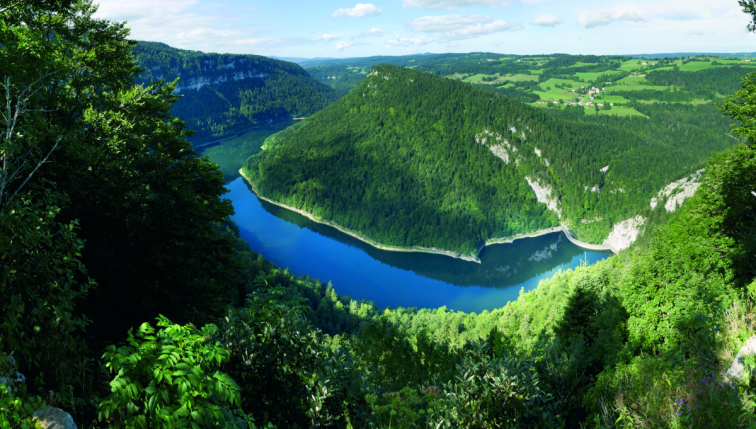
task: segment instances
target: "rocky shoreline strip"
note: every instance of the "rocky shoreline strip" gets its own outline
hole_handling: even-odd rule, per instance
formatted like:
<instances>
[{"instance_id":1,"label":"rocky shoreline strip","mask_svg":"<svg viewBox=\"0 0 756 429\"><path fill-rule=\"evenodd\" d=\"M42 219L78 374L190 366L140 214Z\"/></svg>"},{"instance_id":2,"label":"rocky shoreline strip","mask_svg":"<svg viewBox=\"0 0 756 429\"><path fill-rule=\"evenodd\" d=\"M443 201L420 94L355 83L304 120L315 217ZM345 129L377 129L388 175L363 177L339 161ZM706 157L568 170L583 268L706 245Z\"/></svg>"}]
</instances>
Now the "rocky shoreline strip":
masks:
<instances>
[{"instance_id":1,"label":"rocky shoreline strip","mask_svg":"<svg viewBox=\"0 0 756 429\"><path fill-rule=\"evenodd\" d=\"M486 240L484 244L478 249L476 255L464 254L438 248L415 247L411 248L388 246L375 242L360 235L353 231L332 222L328 222L318 218L311 214L303 210L274 201L261 195L256 189L254 185L241 168L239 172L242 177L249 185L257 197L270 203L302 215L315 222L329 226L381 250L400 252L418 252L445 255L471 262L481 263L478 256L484 247L489 245L511 243L518 239L536 237L556 232L562 231L572 243L580 247L592 250L610 250L617 254L615 250L609 247L589 244L581 242L573 238L569 229L564 225L544 229L529 233L518 234L514 236Z\"/></svg>"},{"instance_id":2,"label":"rocky shoreline strip","mask_svg":"<svg viewBox=\"0 0 756 429\"><path fill-rule=\"evenodd\" d=\"M240 174L250 186L257 197L270 203L302 215L315 222L330 226L342 232L381 250L401 252L421 252L426 253L439 254L472 262L480 263L481 262L477 256L455 252L437 248L431 248L419 247L408 248L383 245L361 236L353 231L334 223L322 220L303 210L274 201L263 196L257 191L254 185L248 177L244 174L243 170L239 170Z\"/></svg>"},{"instance_id":3,"label":"rocky shoreline strip","mask_svg":"<svg viewBox=\"0 0 756 429\"><path fill-rule=\"evenodd\" d=\"M573 237L572 232L565 225L561 225L560 229L565 233L565 235L569 241L578 246L590 250L599 250L597 251L609 250L616 254L618 253L618 250L611 246L600 245L596 245L582 242L577 240Z\"/></svg>"}]
</instances>

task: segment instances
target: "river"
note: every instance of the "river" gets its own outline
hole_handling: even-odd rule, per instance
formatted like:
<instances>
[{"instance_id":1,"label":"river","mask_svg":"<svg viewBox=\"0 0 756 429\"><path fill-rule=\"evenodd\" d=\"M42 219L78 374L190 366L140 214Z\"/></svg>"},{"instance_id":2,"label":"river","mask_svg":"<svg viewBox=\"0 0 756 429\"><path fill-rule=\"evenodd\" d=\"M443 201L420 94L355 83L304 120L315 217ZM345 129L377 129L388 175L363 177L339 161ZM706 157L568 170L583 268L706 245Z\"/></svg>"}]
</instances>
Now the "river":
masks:
<instances>
[{"instance_id":1,"label":"river","mask_svg":"<svg viewBox=\"0 0 756 429\"><path fill-rule=\"evenodd\" d=\"M441 255L412 252L396 252L380 250L335 229L313 221L299 214L259 199L241 177L233 175L246 157L257 152L265 137L281 129L286 124L277 124L269 129L253 130L253 135L230 140L203 152L220 165L229 181L227 198L232 201L236 214L231 217L240 228L240 233L253 249L278 266L288 267L294 275L309 275L324 282L331 281L337 292L359 300L370 300L380 307L415 307L435 308L444 306L453 310L476 312L498 308L517 298L521 290L528 291L534 289L540 280L551 276L558 271L576 267L583 261L592 264L611 255L610 251L587 251L569 242L562 232L517 240L511 243L486 246L479 255L481 263L470 262Z\"/></svg>"}]
</instances>

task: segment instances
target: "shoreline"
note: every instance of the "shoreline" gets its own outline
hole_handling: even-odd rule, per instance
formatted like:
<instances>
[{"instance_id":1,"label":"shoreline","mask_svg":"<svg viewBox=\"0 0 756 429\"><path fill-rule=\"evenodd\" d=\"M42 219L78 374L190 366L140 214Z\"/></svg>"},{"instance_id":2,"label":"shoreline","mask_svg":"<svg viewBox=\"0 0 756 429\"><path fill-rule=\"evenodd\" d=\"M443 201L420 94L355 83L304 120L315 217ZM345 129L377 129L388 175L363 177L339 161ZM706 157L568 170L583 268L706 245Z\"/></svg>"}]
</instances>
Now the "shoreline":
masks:
<instances>
[{"instance_id":1,"label":"shoreline","mask_svg":"<svg viewBox=\"0 0 756 429\"><path fill-rule=\"evenodd\" d=\"M581 247L590 250L608 250L615 254L619 253L617 250L610 246L598 245L591 244L582 242L577 240L573 237L572 232L562 223L561 228L568 240L579 247Z\"/></svg>"},{"instance_id":2,"label":"shoreline","mask_svg":"<svg viewBox=\"0 0 756 429\"><path fill-rule=\"evenodd\" d=\"M279 120L260 125L255 126L241 130L237 132L233 135L227 136L215 141L207 142L192 146L192 149L197 149L205 147L211 145L219 144L232 139L237 138L249 131L261 128L294 119L281 119Z\"/></svg>"},{"instance_id":3,"label":"shoreline","mask_svg":"<svg viewBox=\"0 0 756 429\"><path fill-rule=\"evenodd\" d=\"M477 255L465 254L437 248L430 248L418 247L410 248L384 245L373 241L337 224L321 220L306 211L277 202L260 195L251 181L244 173L243 168L239 170L241 176L252 189L256 196L261 199L272 204L300 214L315 222L332 227L342 232L376 248L382 250L400 252L416 252L436 254L442 255L480 264L481 262L478 256L484 247L495 244L504 244L513 242L519 239L536 237L556 232L563 232L570 242L580 247L592 250L610 250L614 253L618 253L612 249L607 247L583 243L573 238L571 233L567 227L563 225L544 229L529 233L517 234L513 236L486 240L482 246L477 249Z\"/></svg>"},{"instance_id":4,"label":"shoreline","mask_svg":"<svg viewBox=\"0 0 756 429\"><path fill-rule=\"evenodd\" d=\"M460 259L472 262L481 263L478 257L468 254L463 254L456 252L435 248L425 248L421 247L411 248L388 246L375 242L337 224L324 221L305 211L269 199L259 194L255 187L245 174L241 168L239 172L241 176L252 189L257 197L270 203L302 215L315 222L332 227L340 231L372 246L381 250L401 252L416 252L438 254Z\"/></svg>"}]
</instances>

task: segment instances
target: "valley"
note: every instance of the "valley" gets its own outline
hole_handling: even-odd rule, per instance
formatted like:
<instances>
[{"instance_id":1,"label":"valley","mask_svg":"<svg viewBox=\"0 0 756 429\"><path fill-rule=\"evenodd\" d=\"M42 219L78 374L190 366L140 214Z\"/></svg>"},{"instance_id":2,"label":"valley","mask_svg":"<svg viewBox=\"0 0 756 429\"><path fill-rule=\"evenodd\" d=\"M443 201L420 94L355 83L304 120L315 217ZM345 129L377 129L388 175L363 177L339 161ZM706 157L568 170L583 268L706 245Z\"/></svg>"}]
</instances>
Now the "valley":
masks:
<instances>
[{"instance_id":1,"label":"valley","mask_svg":"<svg viewBox=\"0 0 756 429\"><path fill-rule=\"evenodd\" d=\"M237 212L232 219L251 248L279 266L289 268L294 275L308 275L332 282L337 293L359 301L367 300L380 307L432 308L445 306L451 310L471 312L491 311L517 298L522 288L526 293L535 288L541 280L546 279L558 272L575 268L583 262L591 264L610 256L607 250L585 248L585 244L575 244L563 231L562 226L503 240L492 240L478 250L474 258L449 260L449 256L465 256L426 248L418 253L411 253L411 249L392 249L366 240L342 229L315 220L307 213L269 201L255 194L252 187L243 183L239 171L233 171L246 157L258 152L264 140L292 123L272 125L246 133L239 137L202 150L200 154L218 164L226 177L230 192L228 196Z\"/></svg>"},{"instance_id":2,"label":"valley","mask_svg":"<svg viewBox=\"0 0 756 429\"><path fill-rule=\"evenodd\" d=\"M601 429L753 427L756 415L756 68L748 51L756 25L756 0L717 2L551 2L386 0L375 4L258 2L253 5L221 1L0 1L0 187L0 428L365 428L540 428ZM593 53L655 52L648 55L593 55ZM524 54L563 50L574 54Z\"/></svg>"},{"instance_id":3,"label":"valley","mask_svg":"<svg viewBox=\"0 0 756 429\"><path fill-rule=\"evenodd\" d=\"M334 224L378 245L411 249L438 249L473 260L483 244L565 224L578 240L599 246L628 219L649 216L649 202L659 189L697 168L707 155L736 143L726 133L727 125L713 105L639 105L643 118L587 115L575 106L550 112L458 82L394 66L375 66L355 90L316 114L266 140L263 151L247 160L242 172L263 197L308 213L323 222ZM666 123L687 122L684 135ZM632 240L614 240L616 251L628 246Z\"/></svg>"},{"instance_id":4,"label":"valley","mask_svg":"<svg viewBox=\"0 0 756 429\"><path fill-rule=\"evenodd\" d=\"M623 116L645 116L633 106L637 103L680 102L691 104L710 103L721 99L738 87L742 75L756 68L756 64L746 57L711 54L699 54L650 59L644 57L577 55L515 56L490 53L471 53L467 54L446 54L321 60L302 60L301 65L316 79L340 92L351 90L366 76L372 66L382 63L399 65L472 84L491 91L512 97L537 107L555 108L580 107L588 114Z\"/></svg>"}]
</instances>

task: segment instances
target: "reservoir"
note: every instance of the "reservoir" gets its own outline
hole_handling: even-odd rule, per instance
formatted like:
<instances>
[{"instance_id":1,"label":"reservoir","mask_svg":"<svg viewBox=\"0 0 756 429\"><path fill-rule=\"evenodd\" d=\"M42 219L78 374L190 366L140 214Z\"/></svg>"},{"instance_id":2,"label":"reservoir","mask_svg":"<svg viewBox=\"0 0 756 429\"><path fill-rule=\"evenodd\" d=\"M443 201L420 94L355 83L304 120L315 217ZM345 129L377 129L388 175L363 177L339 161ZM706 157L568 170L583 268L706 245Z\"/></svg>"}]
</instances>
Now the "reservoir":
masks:
<instances>
[{"instance_id":1,"label":"reservoir","mask_svg":"<svg viewBox=\"0 0 756 429\"><path fill-rule=\"evenodd\" d=\"M203 152L220 165L228 180L226 197L232 201L236 214L231 217L239 227L241 237L249 243L251 249L282 268L289 268L293 275L309 275L324 282L331 281L336 292L356 299L373 301L378 307L402 307L435 308L445 306L453 311L478 312L498 308L517 298L521 290L528 291L534 289L540 280L551 276L558 271L577 267L583 261L592 264L611 255L610 251L592 251L583 249L569 242L561 231L537 237L519 239L511 243L486 246L479 255L481 263L469 262L442 255L413 252L399 252L380 250L326 225L315 222L299 214L259 199L241 177L233 174L248 156L257 152L265 137L283 128L287 124L278 124L269 130L254 130L254 137L230 140Z\"/></svg>"}]
</instances>

